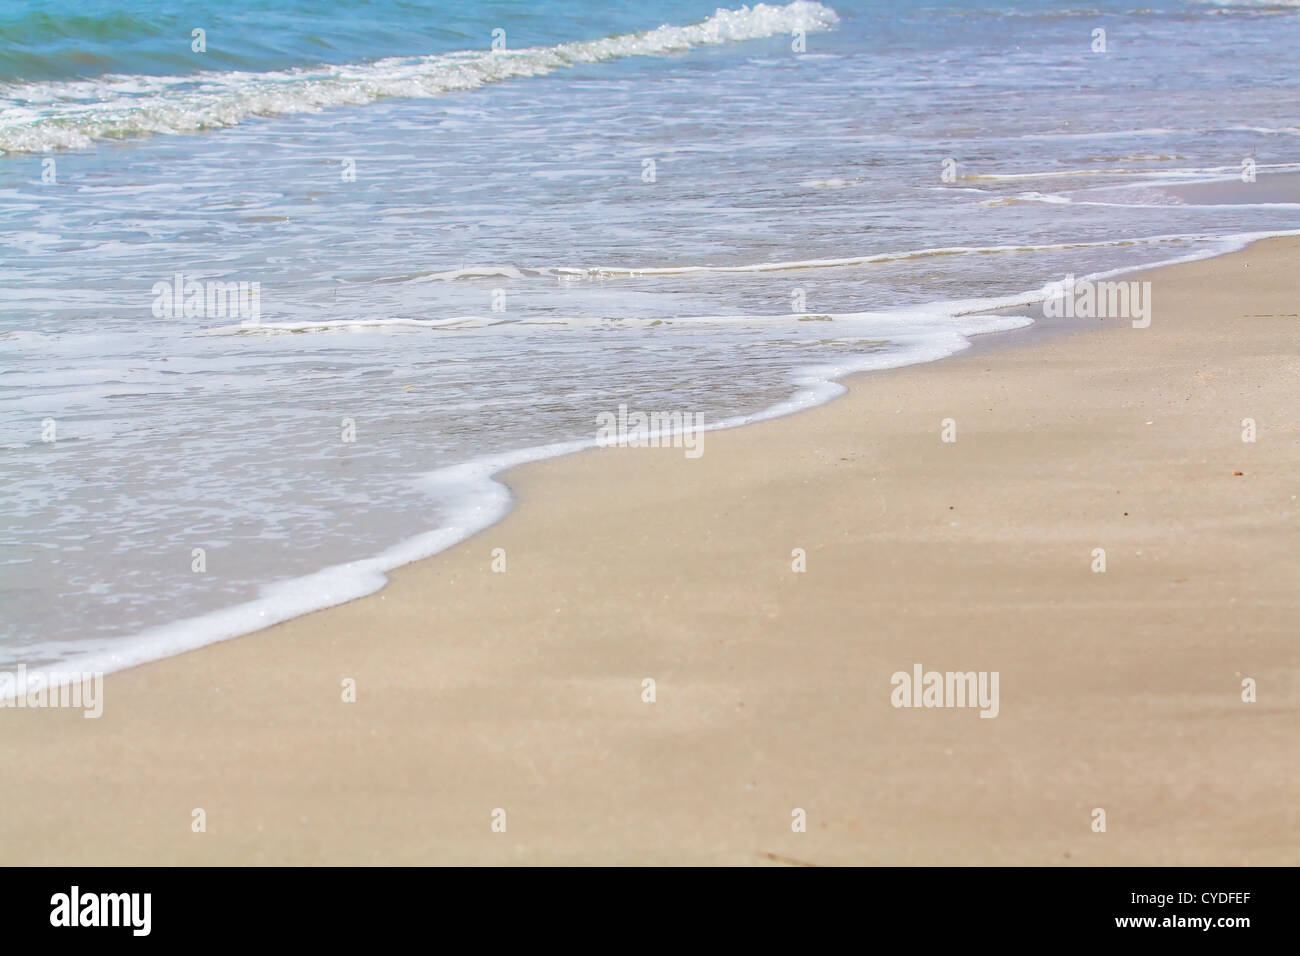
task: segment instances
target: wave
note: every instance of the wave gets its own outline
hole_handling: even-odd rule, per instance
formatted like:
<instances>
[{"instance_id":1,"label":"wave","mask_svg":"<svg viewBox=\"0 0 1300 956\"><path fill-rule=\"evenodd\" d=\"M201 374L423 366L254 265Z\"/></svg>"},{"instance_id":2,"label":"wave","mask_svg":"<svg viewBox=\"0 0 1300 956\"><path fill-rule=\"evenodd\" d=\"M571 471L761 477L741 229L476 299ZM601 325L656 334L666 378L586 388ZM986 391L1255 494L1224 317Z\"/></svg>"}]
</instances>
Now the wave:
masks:
<instances>
[{"instance_id":1,"label":"wave","mask_svg":"<svg viewBox=\"0 0 1300 956\"><path fill-rule=\"evenodd\" d=\"M1010 253L1039 252L1188 241L1201 241L1203 237L1186 234L1142 238L1036 244L940 247L871 254L843 258L781 261L729 266L714 266L710 265L626 268L610 267L559 267L546 270L559 277L596 279L652 276L743 273L759 273L857 266L938 257L962 255L990 255Z\"/></svg>"},{"instance_id":2,"label":"wave","mask_svg":"<svg viewBox=\"0 0 1300 956\"><path fill-rule=\"evenodd\" d=\"M382 283L405 282L414 283L467 281L502 278L554 277L562 281L601 280L615 278L725 274L750 274L851 267L951 256L1013 254L1031 252L1054 252L1080 249L1213 241L1204 235L1180 233L1145 237L1036 244L936 247L865 254L838 258L778 261L732 265L653 266L620 267L604 266L541 266L489 265L445 271L361 280L343 279L350 285L370 281ZM431 329L479 326L501 322L481 316L458 316L440 320L421 320L402 318L355 320L303 321L286 323L264 322L254 325L235 325L209 329L205 333L256 332L289 332L351 329L389 325ZM1069 198L1047 194L1030 193L988 201L987 205L1024 201L1071 203ZM555 318L547 321L562 323L598 320Z\"/></svg>"},{"instance_id":3,"label":"wave","mask_svg":"<svg viewBox=\"0 0 1300 956\"><path fill-rule=\"evenodd\" d=\"M365 278L339 278L344 284L453 282L553 277L563 281L573 281L664 276L765 273L860 266L948 256L1014 254L1205 240L1198 234L1176 234L1139 238L1035 244L937 247L865 254L839 258L779 261L731 265L649 266L624 267L602 266L547 266L485 265L445 271ZM267 322L206 329L206 333L312 331L389 325L431 329L500 323L505 320L474 316L458 316L440 320L397 318L354 320L302 321L286 323ZM1022 201L1072 203L1070 199L1047 194L1031 193L989 200L986 206ZM549 321L564 323L580 320L557 318Z\"/></svg>"},{"instance_id":4,"label":"wave","mask_svg":"<svg viewBox=\"0 0 1300 956\"><path fill-rule=\"evenodd\" d=\"M187 133L236 125L249 117L314 112L330 107L363 105L389 97L428 98L511 79L544 75L566 67L634 56L657 56L688 51L694 47L763 38L799 30L814 32L830 29L839 21L833 9L811 0L800 0L787 4L721 9L700 23L684 26L665 25L649 31L549 46L497 51L467 51L418 57L387 58L371 63L334 65L269 72L208 72L187 76L111 75L89 80L0 85L0 153L37 152L62 148L85 148L99 140L157 133Z\"/></svg>"},{"instance_id":5,"label":"wave","mask_svg":"<svg viewBox=\"0 0 1300 956\"><path fill-rule=\"evenodd\" d=\"M502 320L479 316L456 316L448 318L424 320L398 317L349 320L258 321L212 327L196 331L194 335L225 335L229 334L252 335L297 334L316 332L351 332L384 329L438 330L480 328L501 323Z\"/></svg>"},{"instance_id":6,"label":"wave","mask_svg":"<svg viewBox=\"0 0 1300 956\"><path fill-rule=\"evenodd\" d=\"M1240 203L1218 202L1214 203L1166 202L1122 202L1076 199L1056 194L1029 192L1017 196L988 200L982 204L989 207L1025 203L1032 203L1138 209L1148 208L1155 209L1176 208L1180 210L1192 209L1197 210L1220 211L1272 209L1300 209L1300 202L1260 202Z\"/></svg>"},{"instance_id":7,"label":"wave","mask_svg":"<svg viewBox=\"0 0 1300 956\"><path fill-rule=\"evenodd\" d=\"M1205 244L1218 247L1236 242L1235 249L1254 239L1292 232L1245 233L1228 238L1192 233L1116 239L1038 244L930 248L832 259L785 261L729 266L683 266L618 268L551 267L522 270L512 266L487 266L412 277L407 281L452 280L510 275L554 276L564 280L592 280L702 274L755 274L793 270L849 267L957 255L990 255L1066 251L1093 248L1172 245L1201 246L1200 250L1140 268L1147 268L1203 257ZM543 318L516 319L497 316L460 315L437 319L417 319L402 317L354 319L266 321L209 327L192 333L201 336L422 331L472 331L499 325L597 326L613 328L641 328L664 324L747 324L813 320L852 320L868 313L815 314L811 313L746 313L718 315L630 316L576 316L550 315ZM910 314L937 314L959 316L1034 303L1035 299L1018 295L1003 299L948 300L926 306L909 306L900 311Z\"/></svg>"},{"instance_id":8,"label":"wave","mask_svg":"<svg viewBox=\"0 0 1300 956\"><path fill-rule=\"evenodd\" d=\"M1300 0L1188 0L1188 2L1197 5L1222 8L1240 8L1248 10L1273 11L1293 11L1300 6Z\"/></svg>"},{"instance_id":9,"label":"wave","mask_svg":"<svg viewBox=\"0 0 1300 956\"><path fill-rule=\"evenodd\" d=\"M1216 167L1160 169L1105 168L1093 169L1085 168L1068 170L997 174L993 173L970 173L959 176L961 180L976 181L1010 181L1031 179L1070 178L1093 176L1118 176L1122 175L1145 176L1150 178L1173 177L1229 176L1241 173L1241 165ZM1256 170L1289 170L1300 168L1300 162L1256 164Z\"/></svg>"}]
</instances>

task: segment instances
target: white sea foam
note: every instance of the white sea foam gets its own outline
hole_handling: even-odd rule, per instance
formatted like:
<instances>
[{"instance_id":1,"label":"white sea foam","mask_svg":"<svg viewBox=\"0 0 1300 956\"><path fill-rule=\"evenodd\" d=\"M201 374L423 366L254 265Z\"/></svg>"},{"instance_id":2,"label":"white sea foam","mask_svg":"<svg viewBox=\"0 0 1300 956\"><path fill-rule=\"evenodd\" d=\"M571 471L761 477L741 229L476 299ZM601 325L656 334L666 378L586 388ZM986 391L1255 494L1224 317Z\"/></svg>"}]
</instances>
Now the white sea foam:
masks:
<instances>
[{"instance_id":1,"label":"white sea foam","mask_svg":"<svg viewBox=\"0 0 1300 956\"><path fill-rule=\"evenodd\" d=\"M1154 180L1161 179L1172 181L1201 178L1209 176L1234 176L1240 174L1240 165L1199 168L1154 169L1106 168L1089 168L1065 170L1050 170L1021 173L971 173L962 175L960 179L978 181L1010 181L1032 179L1067 178L1126 175L1147 177ZM1257 164L1256 170L1292 170L1300 168L1300 163L1287 163Z\"/></svg>"},{"instance_id":2,"label":"white sea foam","mask_svg":"<svg viewBox=\"0 0 1300 956\"><path fill-rule=\"evenodd\" d=\"M1202 238L1189 233L1145 238L1039 244L1013 244L993 246L960 246L914 249L825 259L791 260L731 265L659 266L618 267L610 266L534 266L523 268L511 265L489 265L381 279L380 282L435 282L549 276L572 281L594 279L723 274L765 273L848 267L948 256L1006 254L1059 251L1180 241ZM447 324L493 321L482 317L462 316L449 318L436 324L427 320L395 319L358 320L354 323L286 323L264 322L254 327L224 327L209 331L262 330L294 331L340 325L385 324L431 327ZM1015 198L1040 197L1043 202L1070 203L1068 198L1034 193ZM1011 201L1005 198L989 202L1000 203Z\"/></svg>"},{"instance_id":3,"label":"white sea foam","mask_svg":"<svg viewBox=\"0 0 1300 956\"><path fill-rule=\"evenodd\" d=\"M1243 186L1240 167L1216 167L1200 170L1176 170L1152 173L1141 181L1070 190L1065 193L1047 193L1032 191L985 200L982 205L992 207L1017 203L1040 203L1064 205L1128 208L1166 208L1174 206L1184 209L1215 211L1250 209L1291 209L1300 207L1300 203L1285 201L1192 202L1183 197L1181 188L1205 185ZM1261 175L1260 182L1264 184L1284 170L1292 172L1300 168L1300 163L1258 164L1255 171L1270 170ZM1256 192L1257 187L1250 186L1250 191L1234 194L1244 196ZM1089 198L1118 194L1123 198Z\"/></svg>"},{"instance_id":4,"label":"white sea foam","mask_svg":"<svg viewBox=\"0 0 1300 956\"><path fill-rule=\"evenodd\" d=\"M962 246L929 248L828 259L792 260L724 266L707 265L667 267L556 267L550 271L558 276L593 279L681 275L761 273L847 267L947 256L1005 254L1058 251L1197 240L1205 237L1186 234L1142 238L1041 244L1016 244L993 246Z\"/></svg>"},{"instance_id":5,"label":"white sea foam","mask_svg":"<svg viewBox=\"0 0 1300 956\"><path fill-rule=\"evenodd\" d=\"M347 320L297 321L274 321L216 326L195 332L196 335L215 335L236 334L253 335L296 334L316 332L361 332L369 330L397 329L438 330L480 328L499 323L502 319L482 316L455 316L442 319L416 319L397 317Z\"/></svg>"},{"instance_id":6,"label":"white sea foam","mask_svg":"<svg viewBox=\"0 0 1300 956\"><path fill-rule=\"evenodd\" d=\"M543 75L568 66L634 56L660 56L703 46L756 39L798 31L815 32L832 28L839 18L831 8L809 0L800 0L784 5L758 4L733 10L721 9L701 23L684 26L665 25L651 31L555 45L498 51L477 50L410 58L389 58L366 64L348 64L269 72L204 72L189 76L109 75L92 80L11 84L0 87L0 152L36 152L61 148L83 148L100 139L152 133L182 133L231 126L251 117L318 111L329 107L362 105L387 97L427 98L507 80Z\"/></svg>"},{"instance_id":7,"label":"white sea foam","mask_svg":"<svg viewBox=\"0 0 1300 956\"><path fill-rule=\"evenodd\" d=\"M1202 5L1225 8L1233 7L1262 9L1275 8L1292 8L1300 6L1300 0L1189 0L1189 2Z\"/></svg>"},{"instance_id":8,"label":"white sea foam","mask_svg":"<svg viewBox=\"0 0 1300 956\"><path fill-rule=\"evenodd\" d=\"M1137 209L1144 208L1167 208L1173 206L1183 209L1192 209L1210 211L1225 211L1249 209L1293 209L1300 208L1300 203L1277 202L1225 203L1194 203L1169 201L1161 202L1116 202L1096 200L1089 200L1054 194L1045 194L1032 192L990 201L983 204L993 206L1021 202L1027 202L1066 205L1108 207Z\"/></svg>"}]
</instances>

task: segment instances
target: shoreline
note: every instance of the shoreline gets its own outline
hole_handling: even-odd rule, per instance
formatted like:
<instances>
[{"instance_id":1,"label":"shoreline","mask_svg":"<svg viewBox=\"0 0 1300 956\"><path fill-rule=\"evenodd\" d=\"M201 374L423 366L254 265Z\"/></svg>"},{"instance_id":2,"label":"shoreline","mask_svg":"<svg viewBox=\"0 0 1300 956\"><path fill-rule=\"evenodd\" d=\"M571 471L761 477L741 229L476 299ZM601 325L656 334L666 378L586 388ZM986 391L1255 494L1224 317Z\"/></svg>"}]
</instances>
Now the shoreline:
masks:
<instances>
[{"instance_id":1,"label":"shoreline","mask_svg":"<svg viewBox=\"0 0 1300 956\"><path fill-rule=\"evenodd\" d=\"M1297 506L1238 495L1281 494L1299 456L1286 438L1287 354L1268 319L1294 301L1296 238L1275 238L1233 253L1122 273L1155 281L1178 306L1145 330L1041 321L1013 335L983 336L947 359L846 376L839 400L715 433L700 462L683 462L679 449L599 449L536 461L497 475L518 507L443 552L393 570L380 591L272 627L109 675L104 719L81 723L80 714L27 712L3 730L16 754L56 759L51 777L6 795L12 812L0 827L7 862L764 862L763 853L813 862L1296 863L1294 792L1297 653L1282 639L1297 618L1286 555ZM889 708L888 673L915 664L1000 671L1005 696L998 720ZM1202 388L1258 403L1261 441L1248 449L1224 443L1234 410L1204 439L1175 397ZM1199 300L1223 304L1225 276L1238 283L1240 336L1223 337ZM1257 600L1243 649L1202 632L1233 633L1233 585ZM948 478L940 469L940 395L960 407ZM1108 535L1123 542L1107 575L1088 571L1088 548ZM1233 707L1230 677L1253 665L1262 701ZM1251 460L1240 477L1196 465L1207 448ZM1121 811L1108 835L1089 832L1087 810L1108 800ZM1145 432L1151 394L1184 430ZM1198 738L1220 745L1199 767L1176 746ZM1128 509L1120 517L1098 485L1110 476ZM212 823L202 836L188 828L191 810L204 807ZM508 833L492 834L488 813L510 807ZM791 807L808 808L808 833L790 833ZM658 674L659 700L642 704L640 680ZM1089 623L1064 644L1032 638ZM338 681L357 680L357 704L340 702ZM791 547L807 549L808 572L791 572ZM507 573L491 572L489 550L503 546ZM1106 628L1129 628L1142 642L1110 641ZM1123 753L1119 768L1106 762L1097 740ZM54 832L68 816L84 823L77 834ZM1240 372L1253 359L1269 366L1257 379ZM1200 364L1193 381L1162 374ZM1200 576L1199 593L1173 593ZM1156 518L1176 518L1172 538ZM1206 551L1180 555L1184 539ZM1231 734L1249 720L1254 737Z\"/></svg>"},{"instance_id":2,"label":"shoreline","mask_svg":"<svg viewBox=\"0 0 1300 956\"><path fill-rule=\"evenodd\" d=\"M412 563L431 559L489 530L508 516L517 503L506 478L511 471L537 462L598 449L593 439L573 438L487 455L424 473L418 480L421 485L473 483L473 493L460 492L461 503L452 509L453 525L428 529L373 554L268 584L252 599L155 625L127 639L116 637L108 640L133 643L129 651L88 652L68 661L44 665L11 665L32 672L113 674L258 633L276 625L373 595L387 587L393 572ZM948 318L954 323L970 319L1019 318L1032 313L1032 321L1019 326L960 332L968 345L938 356L914 358L901 364L871 365L873 359L859 359L857 369L826 376L824 366L805 366L789 382L792 391L786 399L755 411L706 425L704 432L728 431L817 409L847 395L854 378L947 360L979 347L1016 347L1022 340L1033 341L1035 333L1069 331L1073 320L1052 320L1043 316L1041 289L967 301L981 303L979 308L958 310ZM1216 237L1181 237L1207 243L1210 248L1140 266L1126 266L1080 276L1081 281L1133 276L1172 265L1208 260L1235 253L1263 240L1300 235L1299 231L1230 234ZM1142 244L1168 238L1156 236L1134 240ZM289 611L281 610L288 593ZM11 696L0 691L0 701ZM1300 185L1299 173L1291 185Z\"/></svg>"}]
</instances>

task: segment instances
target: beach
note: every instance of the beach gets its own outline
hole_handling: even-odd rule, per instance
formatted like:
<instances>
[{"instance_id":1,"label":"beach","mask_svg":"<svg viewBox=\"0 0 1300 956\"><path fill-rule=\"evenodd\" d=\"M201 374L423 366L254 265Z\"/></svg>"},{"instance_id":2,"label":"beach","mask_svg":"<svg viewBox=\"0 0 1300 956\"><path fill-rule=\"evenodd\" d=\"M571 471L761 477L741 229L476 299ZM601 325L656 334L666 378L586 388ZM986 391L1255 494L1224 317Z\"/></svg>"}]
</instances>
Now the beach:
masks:
<instances>
[{"instance_id":1,"label":"beach","mask_svg":"<svg viewBox=\"0 0 1300 956\"><path fill-rule=\"evenodd\" d=\"M678 448L605 448L533 463L500 475L516 501L505 519L443 553L397 570L381 592L240 638L106 676L101 719L64 709L0 711L0 737L11 769L0 786L0 861L9 864L726 864L1256 865L1300 863L1300 786L1297 503L1298 238L1261 240L1243 251L1122 277L1152 282L1150 327L1112 319L1046 320L1022 331L986 336L952 359L850 377L847 396L796 415L705 435L698 458ZM1001 698L991 720L972 707L894 707L891 676L923 670L997 673Z\"/></svg>"},{"instance_id":2,"label":"beach","mask_svg":"<svg viewBox=\"0 0 1300 956\"><path fill-rule=\"evenodd\" d=\"M194 25L146 0L116 0L94 16L58 0L0 11L0 35L28 38L0 52L0 485L12 489L0 514L0 692L17 668L108 672L176 655L376 592L392 570L442 551L497 522L512 502L492 473L594 443L599 415L687 416L714 429L822 404L849 375L949 357L987 333L1017 327L1045 284L1213 256L1296 230L1300 177L1296 153L1300 19L1294 10L1185 2L1143 10L1111 0L1085 10L1028 0L997 6L800 1L720 7L714 0L661 0L651 5L539 0L520 10L433 0L321 4L266 21L270 0L236 0ZM1185 71L1186 50L1214 50L1215 75ZM1217 92L1246 75L1249 95L1224 100ZM1091 35L1105 9L1105 53Z\"/></svg>"}]
</instances>

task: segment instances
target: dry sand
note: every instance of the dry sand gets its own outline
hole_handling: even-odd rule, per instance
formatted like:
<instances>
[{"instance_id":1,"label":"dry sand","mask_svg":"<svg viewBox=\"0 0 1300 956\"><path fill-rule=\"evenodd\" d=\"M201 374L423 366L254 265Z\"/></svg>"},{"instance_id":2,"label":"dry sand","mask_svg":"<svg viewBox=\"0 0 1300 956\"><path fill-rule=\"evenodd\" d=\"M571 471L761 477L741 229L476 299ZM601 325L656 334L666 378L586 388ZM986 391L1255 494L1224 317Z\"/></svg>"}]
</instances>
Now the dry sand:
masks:
<instances>
[{"instance_id":1,"label":"dry sand","mask_svg":"<svg viewBox=\"0 0 1300 956\"><path fill-rule=\"evenodd\" d=\"M1152 327L1086 319L983 340L961 357L853 379L848 397L801 415L707 436L699 460L672 449L603 449L519 468L505 476L519 503L503 522L447 553L400 570L379 594L232 641L107 677L102 720L67 711L1 710L0 863L574 863L1231 864L1300 863L1300 269L1300 239L1263 241L1242 253L1131 277L1156 282ZM894 709L890 675L919 663L927 669L1000 672L1000 715L986 720L970 709ZM1258 702L1242 702L1242 678L1257 680ZM943 418L956 419L957 442L939 440ZM505 548L507 572L491 571L491 549ZM793 809L807 811L807 833L791 832ZM1258 422L1258 442L1241 441L1244 418ZM807 572L792 572L792 549L806 549ZM656 680L656 703L642 702L642 679ZM492 832L493 809L506 810L507 832ZM1096 547L1106 549L1108 571L1091 571ZM345 678L356 680L357 702L340 700ZM1092 832L1093 808L1106 810L1106 832ZM191 831L195 807L206 811L206 833Z\"/></svg>"}]
</instances>

